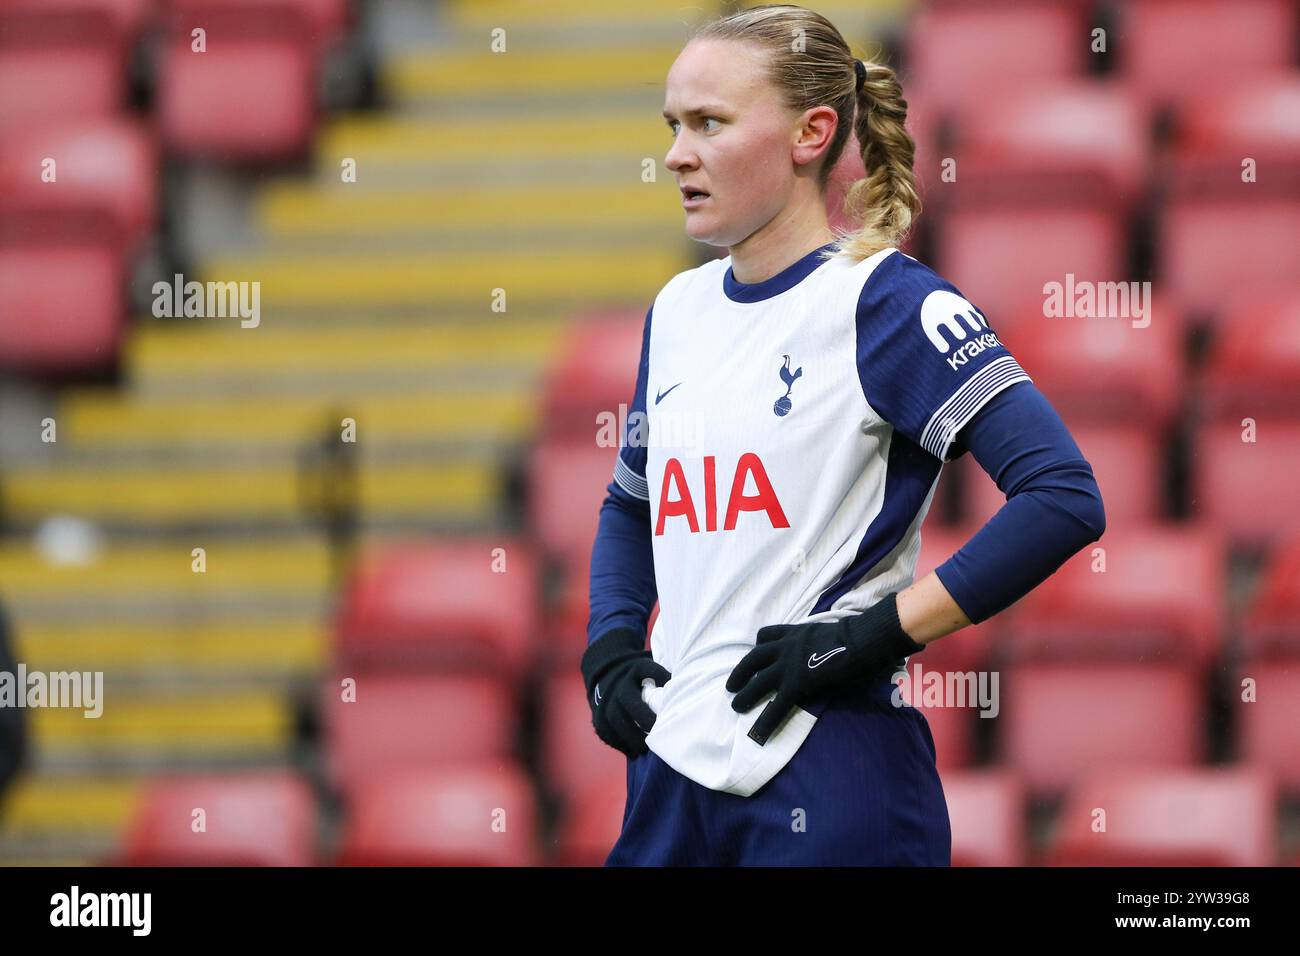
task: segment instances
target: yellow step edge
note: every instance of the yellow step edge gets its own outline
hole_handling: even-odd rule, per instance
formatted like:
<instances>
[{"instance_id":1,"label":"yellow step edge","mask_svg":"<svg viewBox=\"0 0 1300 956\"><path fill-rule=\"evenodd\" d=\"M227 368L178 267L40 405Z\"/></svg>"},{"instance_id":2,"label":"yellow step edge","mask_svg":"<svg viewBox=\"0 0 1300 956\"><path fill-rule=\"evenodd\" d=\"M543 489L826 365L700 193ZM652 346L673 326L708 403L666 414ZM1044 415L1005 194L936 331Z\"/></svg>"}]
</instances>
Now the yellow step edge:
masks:
<instances>
[{"instance_id":1,"label":"yellow step edge","mask_svg":"<svg viewBox=\"0 0 1300 956\"><path fill-rule=\"evenodd\" d=\"M442 302L477 302L487 309L493 300L495 289L505 290L507 306L526 307L549 301L638 302L653 297L671 277L687 268L684 246L676 250L664 243L645 248L616 249L583 256L551 252L498 257L392 256L323 257L319 256L260 256L221 258L210 261L206 276L224 281L245 279L262 282L262 309L271 313L279 306L387 306Z\"/></svg>"},{"instance_id":2,"label":"yellow step edge","mask_svg":"<svg viewBox=\"0 0 1300 956\"><path fill-rule=\"evenodd\" d=\"M142 402L113 391L81 391L70 394L59 411L60 437L79 447L121 447L136 444L280 443L291 444L305 442L328 427L342 429L342 418L353 418L357 439L374 442L403 440L429 442L459 438L497 436L503 439L517 438L531 429L537 415L536 400L524 393L374 397L335 402L289 397L269 403L263 398L190 401ZM337 421L326 416L331 410L340 416Z\"/></svg>"},{"instance_id":3,"label":"yellow step edge","mask_svg":"<svg viewBox=\"0 0 1300 956\"><path fill-rule=\"evenodd\" d=\"M835 23L836 17L855 16L869 16L880 17L898 14L917 5L917 0L820 0L813 9ZM740 0L740 5L748 9L766 2L766 0ZM854 38L846 38L852 43Z\"/></svg>"},{"instance_id":4,"label":"yellow step edge","mask_svg":"<svg viewBox=\"0 0 1300 956\"><path fill-rule=\"evenodd\" d=\"M432 376L437 365L544 363L557 350L569 325L568 319L518 320L490 311L490 305L484 305L482 319L445 328L432 323L416 331L357 328L307 328L284 330L263 325L256 329L213 328L209 320L195 320L192 325L182 320L164 325L143 323L125 346L125 360L132 375L206 372L229 366L241 372L309 371L340 374L429 369Z\"/></svg>"},{"instance_id":5,"label":"yellow step edge","mask_svg":"<svg viewBox=\"0 0 1300 956\"><path fill-rule=\"evenodd\" d=\"M85 777L68 778L21 774L0 809L0 834L55 833L62 831L101 831L118 832L126 826L133 814L145 782L139 778L124 779Z\"/></svg>"},{"instance_id":6,"label":"yellow step edge","mask_svg":"<svg viewBox=\"0 0 1300 956\"><path fill-rule=\"evenodd\" d=\"M663 178L671 178L661 164L672 144L671 134L661 116L662 102L641 115L637 113L574 117L572 111L540 117L530 114L513 116L505 123L498 117L440 119L345 118L326 123L317 139L316 156L324 165L340 170L343 158L355 159L358 182L368 175L367 165L390 163L417 163L424 167L466 162L466 143L473 143L475 156L509 157L516 165L538 159L571 158L574 162L623 158L627 162L629 179L640 179L642 158L658 159L658 174Z\"/></svg>"},{"instance_id":7,"label":"yellow step edge","mask_svg":"<svg viewBox=\"0 0 1300 956\"><path fill-rule=\"evenodd\" d=\"M55 468L10 468L4 479L6 509L11 520L32 521L59 513L99 519L142 522L294 519L302 516L297 473L292 467L242 468L166 468L143 464L137 469L102 470L92 474ZM501 477L491 465L469 462L444 465L367 465L358 470L359 505L365 513L377 516L417 516L441 520L485 515L498 498Z\"/></svg>"},{"instance_id":8,"label":"yellow step edge","mask_svg":"<svg viewBox=\"0 0 1300 956\"><path fill-rule=\"evenodd\" d=\"M257 546L204 538L200 534L192 541L178 541L168 545L107 546L89 565L51 565L32 546L9 543L0 548L0 591L13 596L66 596L70 594L85 598L130 595L137 592L151 593L158 590L199 594L209 591L252 593L316 593L330 584L330 553L323 543L301 544L269 542ZM196 546L205 548L206 572L194 572L191 552Z\"/></svg>"},{"instance_id":9,"label":"yellow step edge","mask_svg":"<svg viewBox=\"0 0 1300 956\"><path fill-rule=\"evenodd\" d=\"M103 861L95 856L73 857L58 856L49 858L39 857L21 857L3 856L0 860L0 867L19 868L49 867L56 868L93 867L103 865ZM0 835L4 832L0 825Z\"/></svg>"},{"instance_id":10,"label":"yellow step edge","mask_svg":"<svg viewBox=\"0 0 1300 956\"><path fill-rule=\"evenodd\" d=\"M47 706L26 710L34 748L56 754L61 750L101 747L130 748L142 751L186 752L188 756L199 756L206 752L255 754L277 749L289 742L293 729L290 703L280 692L203 694L183 693L152 699L114 695L112 687L104 687L100 703L102 714L98 717L87 717L82 709Z\"/></svg>"},{"instance_id":11,"label":"yellow step edge","mask_svg":"<svg viewBox=\"0 0 1300 956\"><path fill-rule=\"evenodd\" d=\"M257 222L270 235L289 237L327 233L360 234L413 230L450 232L487 227L566 229L661 229L670 237L684 222L679 193L671 178L651 183L633 182L614 186L579 187L571 184L540 189L515 189L420 191L387 190L380 192L341 188L325 191L306 185L282 185L266 189L257 205Z\"/></svg>"},{"instance_id":12,"label":"yellow step edge","mask_svg":"<svg viewBox=\"0 0 1300 956\"><path fill-rule=\"evenodd\" d=\"M451 0L447 5L447 14L457 26L480 28L487 26L551 25L559 21L599 24L615 21L680 23L685 27L716 15L722 4L675 2L648 4L633 1L596 3L591 0Z\"/></svg>"},{"instance_id":13,"label":"yellow step edge","mask_svg":"<svg viewBox=\"0 0 1300 956\"><path fill-rule=\"evenodd\" d=\"M199 625L192 627L127 626L62 627L45 623L17 623L14 628L14 654L30 668L45 671L68 670L106 670L118 668L177 668L201 672L206 668L243 668L251 671L313 670L322 666L326 660L330 638L325 622L303 622L267 623L260 621L247 624Z\"/></svg>"},{"instance_id":14,"label":"yellow step edge","mask_svg":"<svg viewBox=\"0 0 1300 956\"><path fill-rule=\"evenodd\" d=\"M492 94L515 95L526 89L531 96L540 93L582 93L597 88L607 93L623 86L634 92L645 92L647 79L657 79L661 87L672 64L680 52L680 45L632 46L626 45L562 48L509 48L503 53L493 52L485 42L479 49L448 54L437 51L420 51L392 58L384 71L384 87L401 99L457 94Z\"/></svg>"}]
</instances>

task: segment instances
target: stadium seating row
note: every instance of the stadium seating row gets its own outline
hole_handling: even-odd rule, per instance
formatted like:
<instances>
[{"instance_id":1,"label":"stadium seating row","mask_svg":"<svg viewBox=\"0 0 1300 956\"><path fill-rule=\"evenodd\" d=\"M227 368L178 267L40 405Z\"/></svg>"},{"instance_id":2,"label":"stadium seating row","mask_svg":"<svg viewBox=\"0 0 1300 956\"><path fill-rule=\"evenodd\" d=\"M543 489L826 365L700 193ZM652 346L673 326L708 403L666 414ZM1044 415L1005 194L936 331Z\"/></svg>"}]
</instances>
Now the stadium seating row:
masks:
<instances>
[{"instance_id":1,"label":"stadium seating row","mask_svg":"<svg viewBox=\"0 0 1300 956\"><path fill-rule=\"evenodd\" d=\"M303 155L314 123L318 70L325 52L344 35L350 18L347 0L240 0L236 3L188 0L162 5L143 0L44 0L9 0L0 7L0 129L41 120L110 119L128 106L132 60L138 43L154 27L163 35L153 67L158 91L158 134L165 148L174 155L243 160L269 160Z\"/></svg>"},{"instance_id":2,"label":"stadium seating row","mask_svg":"<svg viewBox=\"0 0 1300 956\"><path fill-rule=\"evenodd\" d=\"M0 4L0 224L0 282L7 292L0 306L0 354L5 369L38 374L111 368L122 344L127 313L127 287L133 260L159 223L160 157L238 162L272 162L306 157L313 133L323 59L351 27L348 0L183 0L165 5L154 0L7 0ZM146 60L158 98L147 121L129 115L131 77L140 59Z\"/></svg>"},{"instance_id":3,"label":"stadium seating row","mask_svg":"<svg viewBox=\"0 0 1300 956\"><path fill-rule=\"evenodd\" d=\"M947 110L976 109L984 116L1011 89L1033 87L1087 73L1102 56L1116 59L1116 72L1144 101L1155 104L1187 103L1223 86L1223 79L1292 66L1294 60L1298 22L1293 0L1131 0L1123 4L1100 4L1087 0L992 0L988 2L941 0L924 5L908 22L904 66L918 92ZM1213 69L1188 69L1189 64L1213 64Z\"/></svg>"},{"instance_id":4,"label":"stadium seating row","mask_svg":"<svg viewBox=\"0 0 1300 956\"><path fill-rule=\"evenodd\" d=\"M116 862L131 865L309 865L326 862L350 865L529 866L544 862L559 865L600 865L618 835L626 793L623 767L593 783L551 841L544 846L528 780L514 763L498 762L389 775L368 780L352 799L335 855L328 857L316 850L317 823L310 788L292 774L209 775L157 779L142 796ZM1053 834L1041 858L1028 849L1025 787L1015 773L999 770L950 773L944 779L952 831L954 866L1070 865L1075 866L1265 866L1277 864L1277 793L1271 776L1253 768L1217 767L1192 769L1118 769L1088 774L1071 790L1055 816Z\"/></svg>"},{"instance_id":5,"label":"stadium seating row","mask_svg":"<svg viewBox=\"0 0 1300 956\"><path fill-rule=\"evenodd\" d=\"M1300 178L1279 181L1277 171L1300 166L1300 140L1291 141L1291 152L1271 165L1258 140L1217 161L1199 157L1223 181L1216 191L1189 174L1188 188L1169 197L1158 218L1157 300L1128 279L1129 222L1120 204L1097 204L1074 171L1076 158L1052 144L1036 157L1009 136L999 148L1032 161L1047 189L1036 191L1026 184L1034 180L989 148L961 170L950 192L930 183L926 199L937 198L936 267L944 274L961 277L962 291L988 313L1011 340L1039 329L1087 329L1083 340L1102 339L1093 349L1115 348L1123 333L1136 326L1146 335L1132 339L1127 350L1150 364L1175 364L1183 313L1220 326L1248 349L1257 338L1244 322L1281 336L1294 321L1293 277L1300 266ZM0 274L10 290L0 331L6 366L36 370L103 366L116 354L126 313L124 283L131 256L156 226L157 141L135 120L113 117L28 127L5 140L0 165L9 185L0 196ZM1046 285L1069 282L1062 299L1066 312L1047 323ZM1239 178L1242 149L1261 163L1260 182L1245 184ZM1165 410L1174 386L1167 369L1151 385ZM1106 301L1077 307L1075 290L1090 285ZM59 163L54 189L41 174L48 157ZM1251 242L1223 243L1226 235L1250 235ZM1282 312L1283 327L1260 311Z\"/></svg>"},{"instance_id":6,"label":"stadium seating row","mask_svg":"<svg viewBox=\"0 0 1300 956\"><path fill-rule=\"evenodd\" d=\"M920 704L932 724L941 771L979 766L982 738L993 738L996 764L1016 771L1035 798L1053 798L1089 771L1124 765L1191 768L1205 762L1211 709L1207 704L1205 675L1189 667L1157 660L1142 662L1047 662L985 666L979 671L955 669L946 655L918 654L911 661L901 696ZM440 768L467 762L509 759L518 753L519 699L507 684L479 674L369 675L348 672L321 688L329 782L340 793L349 795L373 776L399 770ZM1293 758L1300 745L1300 659L1268 658L1240 664L1240 685L1228 687L1238 763L1272 773L1286 793L1300 796L1300 771ZM571 804L620 757L594 735L581 681L574 671L553 671L542 689L542 776L547 786ZM946 699L932 697L946 687ZM978 726L987 719L992 730Z\"/></svg>"}]
</instances>

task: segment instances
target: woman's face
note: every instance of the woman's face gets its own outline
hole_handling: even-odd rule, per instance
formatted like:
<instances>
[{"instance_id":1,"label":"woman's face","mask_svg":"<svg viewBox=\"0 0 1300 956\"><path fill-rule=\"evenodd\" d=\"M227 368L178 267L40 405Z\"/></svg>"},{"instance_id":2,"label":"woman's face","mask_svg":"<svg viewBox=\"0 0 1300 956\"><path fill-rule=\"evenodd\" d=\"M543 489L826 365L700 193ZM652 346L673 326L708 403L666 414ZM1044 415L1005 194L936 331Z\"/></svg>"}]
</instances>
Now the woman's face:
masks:
<instances>
[{"instance_id":1,"label":"woman's face","mask_svg":"<svg viewBox=\"0 0 1300 956\"><path fill-rule=\"evenodd\" d=\"M712 40L690 41L675 61L667 76L664 116L674 139L664 161L680 187L691 187L708 195L696 201L683 196L688 236L714 246L735 246L779 215L787 206L798 181L795 162L808 162L805 122L779 102L776 89L764 79L762 52L745 43Z\"/></svg>"}]
</instances>

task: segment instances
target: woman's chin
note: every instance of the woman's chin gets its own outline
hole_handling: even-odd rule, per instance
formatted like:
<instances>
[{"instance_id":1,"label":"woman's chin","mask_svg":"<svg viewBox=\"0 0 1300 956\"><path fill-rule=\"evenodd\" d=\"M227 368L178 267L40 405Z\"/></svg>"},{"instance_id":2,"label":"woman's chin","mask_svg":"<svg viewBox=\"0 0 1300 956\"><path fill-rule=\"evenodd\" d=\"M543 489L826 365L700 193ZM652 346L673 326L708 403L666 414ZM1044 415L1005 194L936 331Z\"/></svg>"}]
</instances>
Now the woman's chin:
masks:
<instances>
[{"instance_id":1,"label":"woman's chin","mask_svg":"<svg viewBox=\"0 0 1300 956\"><path fill-rule=\"evenodd\" d=\"M698 219L688 218L684 228L686 233L692 240L713 245L726 245L718 240L718 230L716 224Z\"/></svg>"}]
</instances>

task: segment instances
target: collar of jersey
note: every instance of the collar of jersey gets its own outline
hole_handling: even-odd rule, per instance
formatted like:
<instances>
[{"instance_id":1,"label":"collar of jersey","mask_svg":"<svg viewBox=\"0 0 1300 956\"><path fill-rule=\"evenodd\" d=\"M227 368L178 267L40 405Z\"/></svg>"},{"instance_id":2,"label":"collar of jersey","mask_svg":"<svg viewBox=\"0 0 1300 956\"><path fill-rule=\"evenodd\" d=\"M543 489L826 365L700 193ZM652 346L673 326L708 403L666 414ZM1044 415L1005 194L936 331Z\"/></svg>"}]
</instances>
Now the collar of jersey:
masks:
<instances>
[{"instance_id":1,"label":"collar of jersey","mask_svg":"<svg viewBox=\"0 0 1300 956\"><path fill-rule=\"evenodd\" d=\"M823 253L836 247L837 242L833 241L814 250L772 277L757 283L742 283L735 279L732 268L728 266L723 278L723 288L726 295L732 302L751 303L767 299L791 289L826 261L823 257Z\"/></svg>"}]
</instances>

